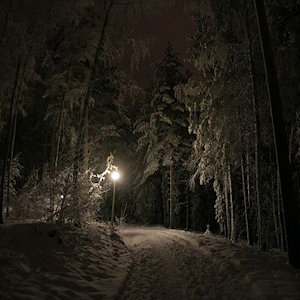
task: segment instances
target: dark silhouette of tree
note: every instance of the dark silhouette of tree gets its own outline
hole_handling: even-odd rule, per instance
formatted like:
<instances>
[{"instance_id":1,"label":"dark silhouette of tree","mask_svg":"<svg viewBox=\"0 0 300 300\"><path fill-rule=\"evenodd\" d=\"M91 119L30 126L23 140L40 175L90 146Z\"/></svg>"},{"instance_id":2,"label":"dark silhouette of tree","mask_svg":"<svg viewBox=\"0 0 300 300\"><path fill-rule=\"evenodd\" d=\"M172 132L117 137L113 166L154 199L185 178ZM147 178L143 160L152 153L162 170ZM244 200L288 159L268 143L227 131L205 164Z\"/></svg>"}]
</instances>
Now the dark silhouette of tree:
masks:
<instances>
[{"instance_id":1,"label":"dark silhouette of tree","mask_svg":"<svg viewBox=\"0 0 300 300\"><path fill-rule=\"evenodd\" d=\"M299 211L297 205L296 197L291 177L287 136L284 129L284 125L282 101L280 95L279 87L271 43L266 14L263 1L256 0L254 1L259 28L261 43L261 47L264 59L264 63L266 75L266 81L270 106L270 110L273 128L276 159L278 165L284 209L284 213L286 225L288 246L289 262L295 267L300 268L300 236L298 220L299 220Z\"/></svg>"},{"instance_id":2,"label":"dark silhouette of tree","mask_svg":"<svg viewBox=\"0 0 300 300\"><path fill-rule=\"evenodd\" d=\"M174 225L175 194L177 189L178 181L182 175L177 171L184 168L184 161L186 158L186 153L188 146L187 117L188 115L186 110L185 103L177 99L175 89L177 85L186 81L185 77L181 72L181 64L178 57L174 52L171 44L168 44L164 57L156 66L156 79L154 83L153 91L151 93L151 106L148 118L144 121L140 120L137 126L136 132L141 135L139 139L140 147L145 148L146 163L142 183L150 176L157 176L158 171L168 173L168 188L163 188L164 197L168 197L169 201L164 204L164 216L168 215L168 225L171 229ZM166 182L162 183L164 187Z\"/></svg>"}]
</instances>

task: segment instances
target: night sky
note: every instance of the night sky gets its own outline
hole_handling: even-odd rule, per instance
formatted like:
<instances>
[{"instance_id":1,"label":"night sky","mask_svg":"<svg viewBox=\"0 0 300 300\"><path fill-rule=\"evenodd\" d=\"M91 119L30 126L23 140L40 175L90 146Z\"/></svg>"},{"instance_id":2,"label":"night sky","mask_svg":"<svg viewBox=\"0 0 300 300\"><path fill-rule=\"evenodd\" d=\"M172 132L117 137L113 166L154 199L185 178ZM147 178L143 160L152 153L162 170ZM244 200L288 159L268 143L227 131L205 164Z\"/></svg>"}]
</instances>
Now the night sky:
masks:
<instances>
[{"instance_id":1,"label":"night sky","mask_svg":"<svg viewBox=\"0 0 300 300\"><path fill-rule=\"evenodd\" d=\"M197 30L194 22L191 17L190 1L176 0L170 8L166 8L156 15L144 22L140 22L134 29L134 32L138 38L143 38L153 36L154 40L149 50L151 54L141 63L139 71L134 73L133 75L136 80L144 85L147 81L147 77L151 77L153 70L153 66L151 67L152 63L156 62L160 59L166 48L168 42L172 43L176 52L179 54L181 59L186 58L186 52L191 43L188 37ZM186 63L185 62L184 67L194 71L193 65Z\"/></svg>"}]
</instances>

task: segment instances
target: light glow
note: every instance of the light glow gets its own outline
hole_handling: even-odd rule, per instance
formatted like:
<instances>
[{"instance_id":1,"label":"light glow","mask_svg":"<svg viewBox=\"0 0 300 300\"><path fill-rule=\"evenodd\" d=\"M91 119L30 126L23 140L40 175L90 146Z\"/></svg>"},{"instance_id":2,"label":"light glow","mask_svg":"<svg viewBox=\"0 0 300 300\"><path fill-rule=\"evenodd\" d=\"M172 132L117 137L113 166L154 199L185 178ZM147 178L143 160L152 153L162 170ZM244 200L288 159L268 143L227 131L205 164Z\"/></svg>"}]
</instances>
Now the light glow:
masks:
<instances>
[{"instance_id":1,"label":"light glow","mask_svg":"<svg viewBox=\"0 0 300 300\"><path fill-rule=\"evenodd\" d=\"M120 176L119 172L115 171L114 170L111 174L111 177L113 180L117 180L121 177Z\"/></svg>"}]
</instances>

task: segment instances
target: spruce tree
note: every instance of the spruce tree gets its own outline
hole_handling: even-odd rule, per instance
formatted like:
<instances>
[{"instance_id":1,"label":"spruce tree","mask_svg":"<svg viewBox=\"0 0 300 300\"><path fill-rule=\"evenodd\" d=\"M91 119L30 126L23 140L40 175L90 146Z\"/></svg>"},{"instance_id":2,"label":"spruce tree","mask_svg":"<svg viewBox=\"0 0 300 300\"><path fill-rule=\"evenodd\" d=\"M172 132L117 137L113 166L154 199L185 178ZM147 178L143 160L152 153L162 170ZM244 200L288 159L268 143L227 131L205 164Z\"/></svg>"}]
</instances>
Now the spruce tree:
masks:
<instances>
[{"instance_id":1,"label":"spruce tree","mask_svg":"<svg viewBox=\"0 0 300 300\"><path fill-rule=\"evenodd\" d=\"M158 171L168 174L168 189L169 204L164 207L168 211L169 219L168 224L171 229L174 225L174 213L176 202L176 194L178 194L178 184L183 173L184 163L187 157L187 152L189 144L189 138L187 128L188 113L184 102L178 99L176 92L176 87L180 84L186 82L186 76L183 75L181 70L182 66L178 56L174 51L172 46L169 42L163 59L157 63L155 69L156 79L153 86L151 94L151 111L147 120L138 124L136 131L140 134L139 143L143 145L146 149L146 159L143 182L148 176L155 175Z\"/></svg>"}]
</instances>

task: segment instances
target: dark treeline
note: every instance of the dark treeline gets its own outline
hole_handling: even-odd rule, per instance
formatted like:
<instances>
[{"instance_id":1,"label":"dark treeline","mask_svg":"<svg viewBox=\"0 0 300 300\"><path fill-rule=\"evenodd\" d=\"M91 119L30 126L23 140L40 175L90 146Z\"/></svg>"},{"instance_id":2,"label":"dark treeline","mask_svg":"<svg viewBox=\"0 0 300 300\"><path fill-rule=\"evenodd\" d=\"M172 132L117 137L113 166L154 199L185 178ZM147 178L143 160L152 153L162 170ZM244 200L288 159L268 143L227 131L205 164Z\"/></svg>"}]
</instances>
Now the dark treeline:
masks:
<instances>
[{"instance_id":1,"label":"dark treeline","mask_svg":"<svg viewBox=\"0 0 300 300\"><path fill-rule=\"evenodd\" d=\"M119 220L149 224L162 224L167 227L204 231L208 223L213 232L221 233L234 242L242 238L261 249L280 248L287 251L286 226L279 165L276 159L276 151L262 46L254 3L247 1L225 1L195 0L188 7L197 29L188 36L191 45L187 53L177 54L173 46L165 40L166 48L159 61L153 64L153 75L146 87L138 86L131 75L149 54L149 40L138 40L134 35L134 27L145 18L149 18L172 5L174 1L118 1L114 0L74 1L19 1L7 0L0 3L0 86L1 188L0 192L1 220L25 219L82 224L91 220L109 220L111 204L111 180L107 175L114 169L119 169L121 178L117 185L116 214ZM283 107L285 137L288 143L288 156L297 205L299 210L300 175L299 166L300 161L299 54L298 26L299 6L295 0L268 1L265 6ZM194 66L193 73L185 70L185 61ZM292 225L299 231L299 222Z\"/></svg>"}]
</instances>

